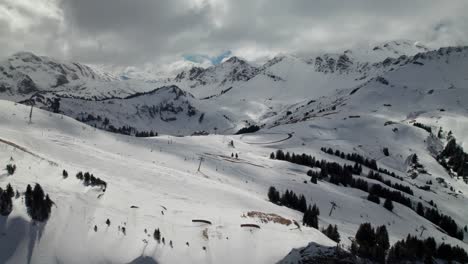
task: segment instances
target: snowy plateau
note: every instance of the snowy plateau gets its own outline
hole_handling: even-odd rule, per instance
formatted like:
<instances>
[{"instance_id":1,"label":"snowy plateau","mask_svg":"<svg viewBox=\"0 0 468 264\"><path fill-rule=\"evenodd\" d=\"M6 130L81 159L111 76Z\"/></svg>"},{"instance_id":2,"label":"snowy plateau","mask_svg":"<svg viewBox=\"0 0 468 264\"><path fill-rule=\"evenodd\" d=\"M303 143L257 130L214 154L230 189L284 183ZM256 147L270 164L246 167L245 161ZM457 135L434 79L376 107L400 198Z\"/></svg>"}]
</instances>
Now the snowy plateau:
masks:
<instances>
[{"instance_id":1,"label":"snowy plateau","mask_svg":"<svg viewBox=\"0 0 468 264\"><path fill-rule=\"evenodd\" d=\"M319 54L307 57L285 54L273 58L261 66L233 56L218 65L205 68L193 64L165 78L135 74L130 77L104 71L98 67L20 52L0 61L0 213L0 263L332 263L379 263L373 252L366 256L364 245L356 234L361 224L368 223L376 230L385 225L391 247L410 235L422 241L433 239L436 245L432 256L406 263L422 263L430 258L431 264L452 262L441 245L450 245L453 251L468 250L468 155L462 150L468 148L468 47L445 47L434 49L409 41L392 41L332 54ZM339 242L325 229L337 226ZM387 259L396 254L397 249L387 247Z\"/></svg>"}]
</instances>

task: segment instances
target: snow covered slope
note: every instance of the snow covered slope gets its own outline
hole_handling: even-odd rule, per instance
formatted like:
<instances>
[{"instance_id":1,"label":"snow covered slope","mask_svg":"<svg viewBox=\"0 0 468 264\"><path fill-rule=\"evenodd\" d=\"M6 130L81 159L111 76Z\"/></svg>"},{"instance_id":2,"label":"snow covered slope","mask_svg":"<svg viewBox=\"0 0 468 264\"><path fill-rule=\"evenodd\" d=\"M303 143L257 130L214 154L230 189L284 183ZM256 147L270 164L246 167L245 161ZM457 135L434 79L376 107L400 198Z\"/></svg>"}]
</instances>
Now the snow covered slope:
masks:
<instances>
[{"instance_id":1,"label":"snow covered slope","mask_svg":"<svg viewBox=\"0 0 468 264\"><path fill-rule=\"evenodd\" d=\"M262 221L258 218L248 216L248 212L275 213L285 221L300 220L302 216L297 212L287 208L274 205L266 200L266 192L272 181L284 182L289 185L296 184L274 170L290 171L289 165L268 160L259 153L252 152L252 147L235 137L235 149L227 145L231 137L220 136L179 138L164 136L156 138L141 139L103 132L69 118L35 109L32 125L28 123L29 107L5 101L0 101L0 110L7 115L0 115L0 161L16 163L17 170L13 176L2 175L0 182L2 186L11 183L14 189L23 192L27 184L40 183L55 203L48 223L33 223L26 213L22 195L14 201L13 212L7 217L1 217L0 258L1 263L138 263L143 260L149 263L235 263L244 262L269 263L277 261L293 247L301 246L312 238L321 244L332 245L331 241L317 230L306 227L296 228L292 223L286 224ZM102 192L100 188L85 186L73 176L79 171L89 171L107 182L106 192ZM152 235L156 228L160 229L166 243L157 244ZM261 224L261 229L241 227L241 224ZM193 218L209 220L213 224L193 223ZM242 155L239 159L229 158L232 150ZM201 170L197 172L200 157L205 157ZM63 180L62 169L68 170L69 177ZM110 219L110 226L105 225L106 219ZM302 173L295 177L303 178Z\"/></svg>"},{"instance_id":2,"label":"snow covered slope","mask_svg":"<svg viewBox=\"0 0 468 264\"><path fill-rule=\"evenodd\" d=\"M188 92L182 90L176 86L164 86L149 92L136 94L120 99L91 100L71 98L60 98L60 112L81 121L99 128L113 130L126 126L135 128L130 134L134 135L138 131L149 131L177 135L190 135L195 132L205 131L211 133L223 132L228 133L228 129L231 133L236 132L237 124L233 122L230 116L238 120L238 115L224 110L212 111L217 108L208 102L203 102L195 98ZM35 106L52 111L52 103L59 97L49 94L36 94L33 98Z\"/></svg>"}]
</instances>

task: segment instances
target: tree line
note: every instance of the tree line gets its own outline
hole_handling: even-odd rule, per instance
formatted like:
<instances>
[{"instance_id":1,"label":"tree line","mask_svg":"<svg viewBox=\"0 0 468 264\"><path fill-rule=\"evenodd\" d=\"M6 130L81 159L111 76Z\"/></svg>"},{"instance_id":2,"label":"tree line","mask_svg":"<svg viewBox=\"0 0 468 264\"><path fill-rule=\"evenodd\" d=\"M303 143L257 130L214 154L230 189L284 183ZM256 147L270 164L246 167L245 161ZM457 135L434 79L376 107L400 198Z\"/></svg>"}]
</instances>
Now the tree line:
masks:
<instances>
[{"instance_id":1,"label":"tree line","mask_svg":"<svg viewBox=\"0 0 468 264\"><path fill-rule=\"evenodd\" d=\"M311 208L311 206L307 204L306 199L304 195L296 195L293 191L287 190L282 194L278 191L275 187L271 186L268 192L268 197L270 201L275 204L285 206L292 209L299 211L303 213L303 224L307 226L313 227L318 229L318 217L320 213L319 208L314 204Z\"/></svg>"},{"instance_id":2,"label":"tree line","mask_svg":"<svg viewBox=\"0 0 468 264\"><path fill-rule=\"evenodd\" d=\"M343 152L329 148L322 147L321 150L322 152L342 158L347 160L352 161L371 169L398 179L402 181L404 181L402 177L397 175L393 172L388 171L387 169L379 168L375 159L369 159L359 154L355 153L351 153L351 154ZM388 153L388 148L387 151Z\"/></svg>"},{"instance_id":3,"label":"tree line","mask_svg":"<svg viewBox=\"0 0 468 264\"><path fill-rule=\"evenodd\" d=\"M408 234L406 238L398 241L390 247L387 229L384 225L375 228L369 223L364 223L359 226L354 239L351 245L351 253L362 258L370 260L379 263L413 263L417 262L426 263L436 263L435 259L443 260L449 262L456 261L460 263L468 263L468 255L466 251L458 246L453 246L443 243L438 245L433 237L429 237L425 239L419 239L415 236Z\"/></svg>"},{"instance_id":4,"label":"tree line","mask_svg":"<svg viewBox=\"0 0 468 264\"><path fill-rule=\"evenodd\" d=\"M137 137L153 137L158 136L158 133L152 130L146 131L139 131L135 128L131 126L127 126L115 127L114 125L110 124L110 120L107 117L103 118L99 115L95 116L91 114L82 113L81 112L81 117L77 117L76 119L81 122L87 123L91 122L95 122L94 127L96 127L96 122L101 123L101 127L106 130L113 133L117 133L130 136L133 135Z\"/></svg>"},{"instance_id":5,"label":"tree line","mask_svg":"<svg viewBox=\"0 0 468 264\"><path fill-rule=\"evenodd\" d=\"M387 252L390 247L390 244L387 230L385 225L380 226L374 229L370 223L362 223L359 227L356 233L355 238L351 245L351 253L360 257L374 261L378 263L385 263L386 255Z\"/></svg>"},{"instance_id":6,"label":"tree line","mask_svg":"<svg viewBox=\"0 0 468 264\"><path fill-rule=\"evenodd\" d=\"M453 237L463 240L464 236L464 233L462 229L458 227L457 223L449 216L441 213L435 208L425 208L420 201L417 205L416 210L417 213L436 225L438 226L448 234Z\"/></svg>"},{"instance_id":7,"label":"tree line","mask_svg":"<svg viewBox=\"0 0 468 264\"><path fill-rule=\"evenodd\" d=\"M256 125L252 125L247 127L241 128L237 133L236 131L236 135L248 133L253 133L261 129L260 128L260 127Z\"/></svg>"},{"instance_id":8,"label":"tree line","mask_svg":"<svg viewBox=\"0 0 468 264\"><path fill-rule=\"evenodd\" d=\"M373 179L383 183L388 186L393 188L411 195L415 195L414 194L411 188L402 184L397 183L393 183L389 180L384 180L382 176L378 173L373 172L375 171L370 170L367 176L369 179Z\"/></svg>"},{"instance_id":9,"label":"tree line","mask_svg":"<svg viewBox=\"0 0 468 264\"><path fill-rule=\"evenodd\" d=\"M437 157L438 161L452 176L455 172L458 177L463 177L466 183L468 180L468 154L464 152L463 148L457 144L455 137L451 136L447 144L444 149Z\"/></svg>"},{"instance_id":10,"label":"tree line","mask_svg":"<svg viewBox=\"0 0 468 264\"><path fill-rule=\"evenodd\" d=\"M97 186L102 188L105 190L107 187L107 183L99 178L94 176L94 175L87 172L84 173L84 175L81 171L76 174L76 178L82 181L85 186L93 186L91 187Z\"/></svg>"},{"instance_id":11,"label":"tree line","mask_svg":"<svg viewBox=\"0 0 468 264\"><path fill-rule=\"evenodd\" d=\"M388 254L387 263L404 263L408 262L415 263L413 262L435 263L434 258L447 261L448 262L456 261L459 263L468 263L468 255L466 251L458 246L453 246L443 243L438 246L433 237L429 237L423 240L409 234L406 238L398 241L391 247Z\"/></svg>"},{"instance_id":12,"label":"tree line","mask_svg":"<svg viewBox=\"0 0 468 264\"><path fill-rule=\"evenodd\" d=\"M353 177L353 174L358 174L361 169L357 163L353 166L349 165L341 165L335 162L328 162L324 160L319 161L313 156L305 154L298 155L294 153L290 154L288 151L286 154L281 150L279 150L275 153L271 153L270 158L288 161L297 164L312 167L316 167L320 168L320 173L312 172L312 175L316 175L321 179L328 179L330 183L338 185L341 184L346 187L348 186L359 189L365 192L369 193L368 200L380 204L380 197L390 201L386 202L385 209L393 208L393 204L390 205L391 201L399 203L409 208L438 226L445 231L451 236L463 240L463 232L451 217L440 213L435 209L426 209L420 204L423 210L431 213L419 213L418 208L414 208L412 200L404 195L403 193L397 190L390 190L378 184L370 184L365 180ZM407 192L412 189L402 185L393 185L390 183L391 187L399 188ZM383 180L381 176L376 176L373 171L371 177L378 180Z\"/></svg>"}]
</instances>

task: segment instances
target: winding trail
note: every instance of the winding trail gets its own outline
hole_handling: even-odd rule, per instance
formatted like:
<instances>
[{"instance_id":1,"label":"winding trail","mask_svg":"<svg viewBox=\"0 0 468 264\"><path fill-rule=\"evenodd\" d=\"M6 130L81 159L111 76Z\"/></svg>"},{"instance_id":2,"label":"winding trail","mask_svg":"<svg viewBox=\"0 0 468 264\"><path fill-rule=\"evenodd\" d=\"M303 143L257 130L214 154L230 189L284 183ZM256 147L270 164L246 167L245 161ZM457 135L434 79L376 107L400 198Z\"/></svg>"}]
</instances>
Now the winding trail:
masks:
<instances>
[{"instance_id":1,"label":"winding trail","mask_svg":"<svg viewBox=\"0 0 468 264\"><path fill-rule=\"evenodd\" d=\"M277 140L268 142L246 142L243 138L249 135L244 135L239 138L245 143L253 145L260 145L271 144L283 142L287 140L288 140L293 137L293 133L287 133L287 137L286 137L282 139ZM282 133L265 133L263 134L259 134L262 135L282 135Z\"/></svg>"}]
</instances>

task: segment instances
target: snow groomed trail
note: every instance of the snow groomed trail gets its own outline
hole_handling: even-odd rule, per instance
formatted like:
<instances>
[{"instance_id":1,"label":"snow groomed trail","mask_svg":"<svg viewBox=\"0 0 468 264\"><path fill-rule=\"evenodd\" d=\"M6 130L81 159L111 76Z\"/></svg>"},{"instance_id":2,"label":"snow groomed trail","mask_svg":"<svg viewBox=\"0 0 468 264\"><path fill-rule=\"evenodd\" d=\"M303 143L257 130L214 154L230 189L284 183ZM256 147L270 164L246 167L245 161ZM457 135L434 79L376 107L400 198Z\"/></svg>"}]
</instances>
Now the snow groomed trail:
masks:
<instances>
[{"instance_id":1,"label":"snow groomed trail","mask_svg":"<svg viewBox=\"0 0 468 264\"><path fill-rule=\"evenodd\" d=\"M246 135L242 135L240 138L243 142L247 144L258 145L262 145L273 144L283 142L288 140L292 138L293 137L293 133L289 133L285 134L281 133L262 133L264 134ZM273 136L270 141L256 142L253 141L257 140L264 140L269 138L267 137L263 137L268 135ZM281 138L278 137L281 136Z\"/></svg>"}]
</instances>

